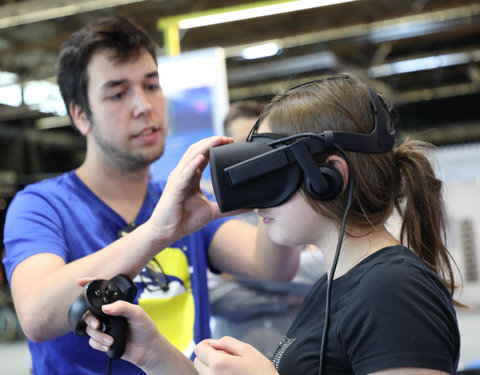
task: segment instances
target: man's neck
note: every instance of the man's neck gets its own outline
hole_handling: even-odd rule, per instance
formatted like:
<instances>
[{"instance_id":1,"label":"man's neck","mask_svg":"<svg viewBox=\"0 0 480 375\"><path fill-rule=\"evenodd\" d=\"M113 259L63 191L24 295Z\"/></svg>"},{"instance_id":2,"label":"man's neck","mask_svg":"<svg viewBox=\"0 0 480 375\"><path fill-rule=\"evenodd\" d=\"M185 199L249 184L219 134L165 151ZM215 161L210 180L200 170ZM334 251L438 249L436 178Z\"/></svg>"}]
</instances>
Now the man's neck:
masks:
<instances>
[{"instance_id":1,"label":"man's neck","mask_svg":"<svg viewBox=\"0 0 480 375\"><path fill-rule=\"evenodd\" d=\"M129 223L133 221L136 217L143 204L147 190L148 183L150 176L148 167L132 171L127 171L112 167L107 167L100 164L93 166L86 162L76 170L76 174L89 189Z\"/></svg>"}]
</instances>

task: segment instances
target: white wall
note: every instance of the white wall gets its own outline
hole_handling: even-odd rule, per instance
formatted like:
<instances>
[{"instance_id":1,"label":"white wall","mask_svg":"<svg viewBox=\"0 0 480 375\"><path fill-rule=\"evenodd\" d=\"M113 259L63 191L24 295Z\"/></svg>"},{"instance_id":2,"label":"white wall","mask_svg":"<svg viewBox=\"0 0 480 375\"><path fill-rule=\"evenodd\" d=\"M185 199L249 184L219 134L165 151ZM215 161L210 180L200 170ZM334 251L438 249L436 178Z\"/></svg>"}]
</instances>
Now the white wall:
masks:
<instances>
[{"instance_id":1,"label":"white wall","mask_svg":"<svg viewBox=\"0 0 480 375\"><path fill-rule=\"evenodd\" d=\"M435 155L438 163L438 173L445 185L445 203L447 214L448 246L461 273L463 280L463 288L459 290L458 300L469 305L480 307L480 143L443 147L438 149Z\"/></svg>"}]
</instances>

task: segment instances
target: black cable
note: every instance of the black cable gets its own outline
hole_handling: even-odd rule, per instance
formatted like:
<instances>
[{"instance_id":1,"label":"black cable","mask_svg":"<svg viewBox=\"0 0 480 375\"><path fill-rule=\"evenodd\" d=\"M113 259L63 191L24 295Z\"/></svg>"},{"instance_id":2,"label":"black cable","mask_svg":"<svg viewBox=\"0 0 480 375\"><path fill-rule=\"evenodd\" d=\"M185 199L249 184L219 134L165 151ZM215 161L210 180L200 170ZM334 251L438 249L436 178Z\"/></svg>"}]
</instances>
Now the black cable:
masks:
<instances>
[{"instance_id":1,"label":"black cable","mask_svg":"<svg viewBox=\"0 0 480 375\"><path fill-rule=\"evenodd\" d=\"M339 146L335 144L335 148L340 152L346 162L349 169L348 196L347 203L342 220L335 254L328 279L327 284L324 325L321 342L319 365L319 375L322 375L323 371L325 352L327 341L327 337L330 320L330 312L332 287L335 271L337 266L341 248L343 241L348 213L352 203L354 180L353 171L349 159L343 150Z\"/></svg>"},{"instance_id":2,"label":"black cable","mask_svg":"<svg viewBox=\"0 0 480 375\"><path fill-rule=\"evenodd\" d=\"M109 357L108 362L107 375L112 375L112 362L113 362L112 358Z\"/></svg>"}]
</instances>

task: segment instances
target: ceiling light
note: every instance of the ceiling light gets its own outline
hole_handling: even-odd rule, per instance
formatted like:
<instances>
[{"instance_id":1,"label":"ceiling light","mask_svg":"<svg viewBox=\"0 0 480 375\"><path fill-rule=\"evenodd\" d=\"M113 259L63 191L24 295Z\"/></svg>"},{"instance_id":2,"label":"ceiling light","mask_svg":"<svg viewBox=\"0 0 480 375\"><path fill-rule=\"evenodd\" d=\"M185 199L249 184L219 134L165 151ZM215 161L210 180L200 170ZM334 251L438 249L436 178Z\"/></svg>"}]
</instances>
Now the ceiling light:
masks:
<instances>
[{"instance_id":1,"label":"ceiling light","mask_svg":"<svg viewBox=\"0 0 480 375\"><path fill-rule=\"evenodd\" d=\"M3 71L0 70L0 86L4 86L13 84L18 82L19 78L20 77L16 74L11 72Z\"/></svg>"},{"instance_id":2,"label":"ceiling light","mask_svg":"<svg viewBox=\"0 0 480 375\"><path fill-rule=\"evenodd\" d=\"M279 53L280 49L278 45L273 42L269 42L271 43L266 43L254 46L248 47L243 49L241 53L241 58L249 60L254 59L258 59L273 56Z\"/></svg>"},{"instance_id":3,"label":"ceiling light","mask_svg":"<svg viewBox=\"0 0 480 375\"><path fill-rule=\"evenodd\" d=\"M247 4L248 8L243 8L246 6L233 7L226 9L220 9L213 11L199 12L199 15L187 18L178 19L178 27L181 29L188 29L217 24L237 21L267 16L326 6L355 1L357 0L298 0L294 1L266 1L255 4Z\"/></svg>"},{"instance_id":4,"label":"ceiling light","mask_svg":"<svg viewBox=\"0 0 480 375\"><path fill-rule=\"evenodd\" d=\"M20 84L13 84L15 85L0 86L0 104L16 107L20 106L22 103L22 90Z\"/></svg>"}]
</instances>

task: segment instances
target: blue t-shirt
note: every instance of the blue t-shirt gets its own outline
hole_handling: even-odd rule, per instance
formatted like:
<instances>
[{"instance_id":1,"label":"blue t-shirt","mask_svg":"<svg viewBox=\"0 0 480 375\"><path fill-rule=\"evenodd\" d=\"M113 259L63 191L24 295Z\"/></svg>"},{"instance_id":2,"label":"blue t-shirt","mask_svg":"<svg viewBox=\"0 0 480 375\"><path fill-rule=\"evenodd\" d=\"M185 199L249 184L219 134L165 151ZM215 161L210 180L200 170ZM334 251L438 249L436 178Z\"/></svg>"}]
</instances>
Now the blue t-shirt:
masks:
<instances>
[{"instance_id":1,"label":"blue t-shirt","mask_svg":"<svg viewBox=\"0 0 480 375\"><path fill-rule=\"evenodd\" d=\"M119 230L126 227L128 223L94 194L76 175L73 170L58 177L30 185L16 195L9 207L5 223L4 240L6 254L3 260L8 279L17 265L30 256L41 253L55 253L68 263L93 253L118 239ZM150 278L148 273L143 272L134 279L138 289L135 303L140 304L153 319L164 336L188 357L192 357L195 344L210 336L209 322L210 316L206 272L208 266L207 253L212 238L218 228L226 220L220 219L210 223L200 230L172 244L167 249L159 249L154 266L160 265L169 282L169 290L163 291ZM92 349L88 344L88 337L79 337L72 332L56 339L40 343L28 342L32 357L34 374L106 374L108 359L106 354ZM135 221L136 226L144 223L151 215L162 193L166 182L149 182L144 203ZM113 361L112 374L144 374L135 366L121 359Z\"/></svg>"}]
</instances>

